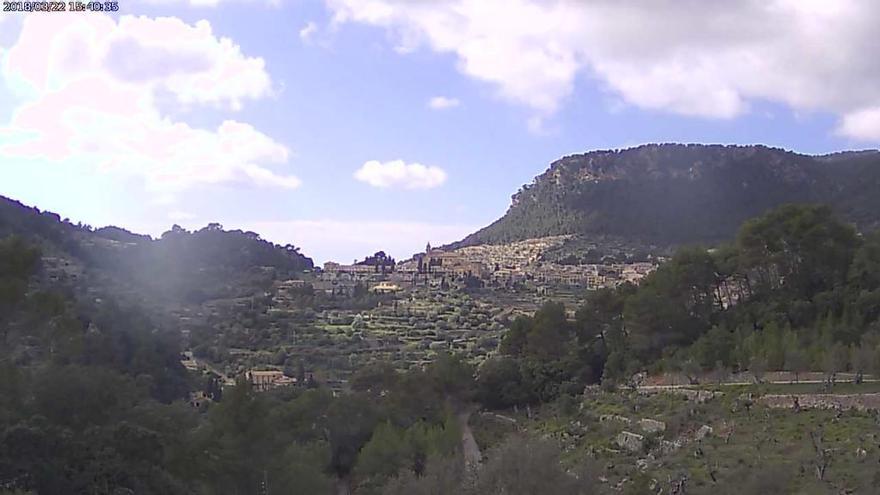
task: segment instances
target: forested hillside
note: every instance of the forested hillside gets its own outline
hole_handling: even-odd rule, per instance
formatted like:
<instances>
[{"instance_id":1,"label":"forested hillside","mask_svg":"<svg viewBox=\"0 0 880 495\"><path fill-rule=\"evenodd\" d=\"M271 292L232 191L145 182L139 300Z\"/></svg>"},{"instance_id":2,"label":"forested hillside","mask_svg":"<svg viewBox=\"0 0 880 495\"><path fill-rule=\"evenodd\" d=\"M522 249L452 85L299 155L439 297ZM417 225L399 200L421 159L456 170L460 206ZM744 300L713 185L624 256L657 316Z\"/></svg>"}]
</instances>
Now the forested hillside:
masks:
<instances>
[{"instance_id":1,"label":"forested hillside","mask_svg":"<svg viewBox=\"0 0 880 495\"><path fill-rule=\"evenodd\" d=\"M516 319L499 347L503 357L484 363L481 376L488 381L482 388L489 402L500 406L544 401L592 383L620 384L638 371L682 371L697 375L703 370L787 370L795 372L811 370L850 371L859 374L880 372L880 233L862 236L851 226L839 220L827 206L787 205L744 223L734 242L715 249L684 248L636 287L629 285L588 293L573 322L566 319L563 306L550 302L533 316Z\"/></svg>"},{"instance_id":2,"label":"forested hillside","mask_svg":"<svg viewBox=\"0 0 880 495\"><path fill-rule=\"evenodd\" d=\"M212 224L191 233L176 225L157 240L116 227L93 228L86 225L69 223L56 214L27 207L15 201L0 197L0 238L10 235L17 235L41 248L45 256L65 267L64 275L77 274L79 289L127 293L135 298L159 301L180 301L195 303L211 298L250 294L275 279L292 278L313 267L312 261L292 245L281 246L262 240L257 233L225 230L218 224Z\"/></svg>"},{"instance_id":3,"label":"forested hillside","mask_svg":"<svg viewBox=\"0 0 880 495\"><path fill-rule=\"evenodd\" d=\"M508 212L494 223L467 237L455 246L507 242L552 235L612 236L634 244L680 245L692 243L713 243L731 239L742 222L780 204L796 202L827 203L845 219L855 222L861 230L880 226L880 153L874 151L841 153L824 156L810 156L762 146L656 144L621 150L597 151L565 157L552 163L549 169L514 195Z\"/></svg>"},{"instance_id":4,"label":"forested hillside","mask_svg":"<svg viewBox=\"0 0 880 495\"><path fill-rule=\"evenodd\" d=\"M51 289L39 289L33 284L41 254L39 249L14 236L0 241L0 317L3 344L0 348L0 493L54 495L91 494L181 494L234 495L268 493L379 493L399 472L404 477L386 489L392 493L414 493L409 487L439 469L450 490L465 494L460 459L461 423L455 408L472 400L474 367L446 353L429 366L401 374L386 364L364 369L352 381L350 393L341 396L314 386L257 394L244 379L220 392L201 375L188 373L180 363L178 335L159 326L135 308L121 306L110 300L88 301ZM494 466L479 482L482 489L473 493L500 493L509 491L512 482L497 475L502 468L533 472L534 483L565 488L564 493L585 493L558 464L558 449L546 443L515 439L495 456ZM190 392L211 392L214 401L197 408L187 402ZM522 447L535 448L540 456L522 454Z\"/></svg>"},{"instance_id":5,"label":"forested hillside","mask_svg":"<svg viewBox=\"0 0 880 495\"><path fill-rule=\"evenodd\" d=\"M586 293L572 320L562 305L551 301L533 315L513 318L496 354L476 368L460 356L441 352L430 362L401 373L392 362L375 362L356 371L341 395L314 383L257 394L246 380L221 390L209 375L187 372L180 363L180 334L135 306L45 280L46 249L60 251L64 245L52 238L52 228L94 237L92 230L53 221L40 237L8 236L0 242L0 490L31 494L128 493L148 494L343 493L371 494L452 493L531 494L543 489L562 494L649 493L647 487L683 483L681 472L669 472L671 459L707 493L745 476L747 493L824 493L825 488L878 486L854 461L840 455L826 475L828 460L805 459L804 432L821 445L815 423L830 421L831 412L793 418L785 413L754 414L751 395L696 406L665 396L649 399L625 391L635 373L673 371L696 377L708 369L722 376L747 370L757 378L766 370L825 371L830 388L837 373L852 372L857 388L864 375L880 373L880 239L876 233L861 234L823 205L785 205L743 224L733 242L712 249L684 248L636 287L632 285ZM670 425L665 437L636 435L643 443L620 450L610 448L608 436L624 434L606 424L609 410L615 419L624 414L661 414ZM827 443L853 449L866 443L844 428L873 422L868 413L851 412L846 422L830 423ZM741 432L729 446L731 431L707 444L693 438L702 421L726 428L732 413ZM171 232L179 243L205 236L240 236L211 227L200 233ZM771 427L792 437L784 453L766 438ZM114 241L138 244L139 237L113 230ZM191 405L188 400L193 392L211 395L211 402ZM803 473L808 462L822 462L821 477ZM563 452L556 437L540 433L562 429ZM762 475L771 464L783 481ZM755 462L753 449L772 457ZM583 450L571 450L571 442L581 442ZM475 443L487 452L482 462Z\"/></svg>"}]
</instances>

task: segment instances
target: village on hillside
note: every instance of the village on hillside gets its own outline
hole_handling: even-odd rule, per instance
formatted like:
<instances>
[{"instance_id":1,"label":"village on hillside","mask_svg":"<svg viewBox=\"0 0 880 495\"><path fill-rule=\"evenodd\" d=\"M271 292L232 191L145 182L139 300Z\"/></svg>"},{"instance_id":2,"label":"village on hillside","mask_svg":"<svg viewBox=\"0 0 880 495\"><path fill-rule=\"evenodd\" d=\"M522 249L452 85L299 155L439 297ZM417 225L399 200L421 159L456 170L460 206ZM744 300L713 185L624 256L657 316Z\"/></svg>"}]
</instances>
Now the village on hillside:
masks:
<instances>
[{"instance_id":1,"label":"village on hillside","mask_svg":"<svg viewBox=\"0 0 880 495\"><path fill-rule=\"evenodd\" d=\"M435 248L428 244L424 252L414 255L411 259L389 264L362 262L346 265L328 261L317 274L317 280L312 284L314 289L329 294L347 295L353 293L357 284L366 284L371 291L382 292L403 291L421 287L448 288L477 288L531 290L542 294L559 288L578 288L590 290L617 286L624 283L637 283L657 267L657 260L626 263L611 262L570 265L543 261L542 254L559 246L570 236L552 236L504 244L471 246L450 250ZM302 284L306 282L282 282L281 287L285 284Z\"/></svg>"},{"instance_id":2,"label":"village on hillside","mask_svg":"<svg viewBox=\"0 0 880 495\"><path fill-rule=\"evenodd\" d=\"M447 250L427 245L425 251L399 263L381 252L353 264L328 263L302 278L276 281L263 296L209 301L197 311L179 315L190 329L185 331L192 347L183 361L186 367L207 372L228 386L242 376L258 391L318 382L343 391L352 372L372 362L393 362L401 371L427 364L441 352L460 353L476 365L496 352L505 328L519 315L531 316L549 298L567 303L571 316L583 291L617 287L625 283L637 284L657 267L662 259L626 263L614 262L569 265L545 261L542 255L566 242L567 236L555 236L497 245L479 245ZM198 331L199 327L215 328L210 332Z\"/></svg>"}]
</instances>

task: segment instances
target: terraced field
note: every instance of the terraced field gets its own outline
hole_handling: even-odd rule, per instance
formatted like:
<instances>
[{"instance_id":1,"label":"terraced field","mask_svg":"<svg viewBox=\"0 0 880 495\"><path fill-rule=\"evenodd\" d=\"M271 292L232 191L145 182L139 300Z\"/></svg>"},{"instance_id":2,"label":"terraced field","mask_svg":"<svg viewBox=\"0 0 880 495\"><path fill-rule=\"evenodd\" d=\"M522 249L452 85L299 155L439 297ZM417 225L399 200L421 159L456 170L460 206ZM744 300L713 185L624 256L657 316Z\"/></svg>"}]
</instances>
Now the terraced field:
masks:
<instances>
[{"instance_id":1,"label":"terraced field","mask_svg":"<svg viewBox=\"0 0 880 495\"><path fill-rule=\"evenodd\" d=\"M221 330L211 336L215 347L226 346L219 359L207 359L232 377L254 368L289 369L301 365L320 381L341 387L354 370L380 360L392 362L396 368L403 370L430 362L438 352L454 352L463 354L476 365L496 350L507 321L519 314L528 314L538 306L533 296L522 296L513 304L507 299L499 300L457 292L418 291L392 300L383 301L378 307L367 310L332 309L316 311L282 307L277 305L257 306L249 317L240 321L223 321Z\"/></svg>"},{"instance_id":2,"label":"terraced field","mask_svg":"<svg viewBox=\"0 0 880 495\"><path fill-rule=\"evenodd\" d=\"M472 422L478 442L483 449L491 447L493 440L512 430L526 430L559 441L565 452L564 458L571 470L590 469L603 481L603 491L628 493L677 493L699 494L738 493L792 493L812 495L835 493L880 493L880 478L877 467L880 462L880 419L876 410L810 408L773 408L765 406L763 399L771 394L818 394L818 385L809 384L717 387L710 395L682 394L675 390L606 392L599 390L587 391L579 401L563 400L534 409L481 414ZM840 384L831 393L849 396L871 396L878 389L875 384Z\"/></svg>"}]
</instances>

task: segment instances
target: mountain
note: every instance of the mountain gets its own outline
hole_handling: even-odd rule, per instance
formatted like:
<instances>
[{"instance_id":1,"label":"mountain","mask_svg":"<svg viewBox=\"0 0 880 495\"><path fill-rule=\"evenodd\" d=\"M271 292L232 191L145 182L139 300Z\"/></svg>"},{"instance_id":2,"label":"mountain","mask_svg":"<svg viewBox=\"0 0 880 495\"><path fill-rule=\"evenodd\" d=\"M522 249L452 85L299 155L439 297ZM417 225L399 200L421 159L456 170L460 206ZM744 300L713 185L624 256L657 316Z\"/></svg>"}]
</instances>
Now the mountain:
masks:
<instances>
[{"instance_id":1,"label":"mountain","mask_svg":"<svg viewBox=\"0 0 880 495\"><path fill-rule=\"evenodd\" d=\"M498 220L449 247L503 243L551 235L572 234L585 238L603 237L638 245L670 246L693 243L713 243L731 238L743 221L781 204L809 202L829 204L842 216L864 230L880 227L880 152L875 150L812 156L760 145L746 146L663 144L650 144L629 149L595 151L565 157L552 163L549 169L516 193L506 214Z\"/></svg>"},{"instance_id":2,"label":"mountain","mask_svg":"<svg viewBox=\"0 0 880 495\"><path fill-rule=\"evenodd\" d=\"M54 281L63 276L74 287L99 293L106 292L149 303L198 303L210 299L251 295L275 279L295 277L302 272L313 268L313 262L292 245L280 246L264 240L257 233L225 230L218 224L211 224L197 231L190 232L176 226L157 239L112 226L94 229L86 225L72 223L56 214L25 206L19 202L0 196L0 238L17 235L39 246L44 256L44 275L52 276Z\"/></svg>"}]
</instances>

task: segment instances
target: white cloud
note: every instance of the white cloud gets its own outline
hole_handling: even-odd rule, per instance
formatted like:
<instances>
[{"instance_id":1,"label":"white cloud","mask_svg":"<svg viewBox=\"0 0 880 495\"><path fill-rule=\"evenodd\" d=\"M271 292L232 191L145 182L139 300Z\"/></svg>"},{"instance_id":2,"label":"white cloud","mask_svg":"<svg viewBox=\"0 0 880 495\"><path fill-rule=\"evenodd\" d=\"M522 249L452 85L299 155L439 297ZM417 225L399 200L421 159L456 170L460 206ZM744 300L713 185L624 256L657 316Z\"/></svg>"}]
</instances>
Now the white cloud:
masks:
<instances>
[{"instance_id":1,"label":"white cloud","mask_svg":"<svg viewBox=\"0 0 880 495\"><path fill-rule=\"evenodd\" d=\"M434 96L428 100L427 106L432 109L437 110L442 110L457 107L460 105L460 101L457 98L441 96Z\"/></svg>"},{"instance_id":2,"label":"white cloud","mask_svg":"<svg viewBox=\"0 0 880 495\"><path fill-rule=\"evenodd\" d=\"M314 258L317 263L332 260L347 263L378 251L383 250L398 259L405 259L418 252L423 251L426 242L436 245L456 241L476 230L477 226L405 221L368 221L325 219L301 219L286 221L263 221L251 222L235 227L223 223L228 228L240 228L260 233L263 238L282 244L290 243L302 248L303 254Z\"/></svg>"},{"instance_id":3,"label":"white cloud","mask_svg":"<svg viewBox=\"0 0 880 495\"><path fill-rule=\"evenodd\" d=\"M312 38L318 32L318 27L316 23L310 20L304 27L300 29L299 34L300 39L304 42L307 43L311 42Z\"/></svg>"},{"instance_id":4,"label":"white cloud","mask_svg":"<svg viewBox=\"0 0 880 495\"><path fill-rule=\"evenodd\" d=\"M412 51L424 45L437 52L454 54L460 73L493 85L501 98L529 107L539 117L551 116L572 93L578 77L594 80L617 99L637 107L708 118L732 118L749 111L751 102L762 101L781 103L799 112L830 112L843 118L838 132L857 139L875 140L880 128L864 112L880 106L880 60L876 26L880 24L880 7L872 0L788 0L725 2L675 2L598 0L587 2L560 0L453 0L442 2L405 2L394 0L326 0L337 24L356 22L381 27L393 33L399 51Z\"/></svg>"},{"instance_id":5,"label":"white cloud","mask_svg":"<svg viewBox=\"0 0 880 495\"><path fill-rule=\"evenodd\" d=\"M212 130L197 128L161 115L156 102L159 94L172 96L181 105L204 105L235 111L246 101L271 95L271 82L261 58L246 57L232 40L215 36L207 20L190 25L176 18L121 17L117 20L97 13L74 16L27 16L18 39L8 51L1 75L25 102L14 110L11 121L0 130L12 137L0 146L0 156L46 159L53 162L76 163L93 171L143 178L148 188L163 195L199 184L210 184L237 181L288 188L299 186L298 178L267 169L267 164L285 164L289 157L288 149L246 123L228 119Z\"/></svg>"},{"instance_id":6,"label":"white cloud","mask_svg":"<svg viewBox=\"0 0 880 495\"><path fill-rule=\"evenodd\" d=\"M880 142L880 106L863 109L844 115L841 123L838 129L839 134L860 140Z\"/></svg>"},{"instance_id":7,"label":"white cloud","mask_svg":"<svg viewBox=\"0 0 880 495\"><path fill-rule=\"evenodd\" d=\"M438 187L444 183L447 177L444 170L435 166L427 166L417 163L408 164L401 160L395 160L383 163L376 160L372 160L364 163L362 167L355 172L354 177L358 180L378 188L429 189Z\"/></svg>"}]
</instances>

